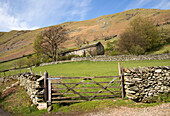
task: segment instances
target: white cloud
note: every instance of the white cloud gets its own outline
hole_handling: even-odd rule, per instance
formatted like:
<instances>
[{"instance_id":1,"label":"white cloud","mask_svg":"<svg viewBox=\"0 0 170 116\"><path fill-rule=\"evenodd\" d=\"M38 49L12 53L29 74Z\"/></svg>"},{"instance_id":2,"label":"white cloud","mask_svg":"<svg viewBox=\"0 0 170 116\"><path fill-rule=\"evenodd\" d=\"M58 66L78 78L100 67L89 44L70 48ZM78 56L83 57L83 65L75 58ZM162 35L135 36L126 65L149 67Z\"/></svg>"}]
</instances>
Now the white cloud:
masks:
<instances>
[{"instance_id":1,"label":"white cloud","mask_svg":"<svg viewBox=\"0 0 170 116\"><path fill-rule=\"evenodd\" d=\"M137 0L130 2L125 9L126 10L132 9L135 8L147 8L162 9L169 9L170 7L170 1L168 0Z\"/></svg>"},{"instance_id":2,"label":"white cloud","mask_svg":"<svg viewBox=\"0 0 170 116\"><path fill-rule=\"evenodd\" d=\"M58 24L64 22L68 21L83 20L90 8L89 5L91 1L92 0L23 0L22 2L19 0L15 0L17 1L0 2L0 31L19 30L31 29L35 29L39 27L41 27Z\"/></svg>"},{"instance_id":3,"label":"white cloud","mask_svg":"<svg viewBox=\"0 0 170 116\"><path fill-rule=\"evenodd\" d=\"M90 9L88 6L91 1L92 0L81 0L81 2L77 2L77 0L75 0L73 3L74 9L75 10L71 11L71 13L74 17L74 15L79 15L80 16L79 20L83 20L86 14Z\"/></svg>"},{"instance_id":4,"label":"white cloud","mask_svg":"<svg viewBox=\"0 0 170 116\"><path fill-rule=\"evenodd\" d=\"M170 1L168 0L160 0L162 1L158 4L154 6L153 7L153 8L162 9L170 9Z\"/></svg>"},{"instance_id":5,"label":"white cloud","mask_svg":"<svg viewBox=\"0 0 170 116\"><path fill-rule=\"evenodd\" d=\"M30 28L28 24L25 22L20 20L20 18L18 17L13 16L9 14L9 10L10 10L9 4L0 2L0 30L4 31L15 30L23 30L34 29L38 27L32 27Z\"/></svg>"},{"instance_id":6,"label":"white cloud","mask_svg":"<svg viewBox=\"0 0 170 116\"><path fill-rule=\"evenodd\" d=\"M130 5L129 3L125 9L126 10L132 9L135 8L140 8L144 6L154 0L136 0L132 2L128 1L130 2Z\"/></svg>"}]
</instances>

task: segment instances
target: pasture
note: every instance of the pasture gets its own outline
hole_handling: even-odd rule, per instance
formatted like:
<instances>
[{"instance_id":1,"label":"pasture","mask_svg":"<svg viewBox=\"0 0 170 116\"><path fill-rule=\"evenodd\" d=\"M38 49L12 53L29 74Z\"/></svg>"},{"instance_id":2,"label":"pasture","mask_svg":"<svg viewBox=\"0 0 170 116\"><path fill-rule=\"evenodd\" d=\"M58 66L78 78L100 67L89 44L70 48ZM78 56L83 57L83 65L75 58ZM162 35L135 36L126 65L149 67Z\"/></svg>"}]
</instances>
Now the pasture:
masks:
<instances>
[{"instance_id":1,"label":"pasture","mask_svg":"<svg viewBox=\"0 0 170 116\"><path fill-rule=\"evenodd\" d=\"M33 70L36 74L39 74L41 70L42 74L46 71L48 72L50 76L60 77L61 76L70 76L68 77L77 76L107 76L118 75L118 61L110 62L98 62L87 61L83 61L79 62L74 62L58 64L44 66L34 67ZM130 66L131 68L135 67L142 66L140 67L147 66L169 66L170 64L170 59L166 60L150 60L132 61L120 61L121 66L129 68ZM29 71L29 69L24 69L22 70L18 70L6 72L6 75L10 75L21 72ZM3 76L3 73L1 73L1 76Z\"/></svg>"},{"instance_id":2,"label":"pasture","mask_svg":"<svg viewBox=\"0 0 170 116\"><path fill-rule=\"evenodd\" d=\"M118 75L118 63L117 61L113 62L98 62L86 61L82 61L80 62L74 62L58 64L54 65L42 66L34 68L33 67L33 72L39 73L41 71L43 74L46 70L48 72L50 76L105 76ZM144 60L142 61L120 61L121 66L129 68L130 66L131 68L135 67L142 66L140 67L147 66L169 66L170 64L170 60Z\"/></svg>"}]
</instances>

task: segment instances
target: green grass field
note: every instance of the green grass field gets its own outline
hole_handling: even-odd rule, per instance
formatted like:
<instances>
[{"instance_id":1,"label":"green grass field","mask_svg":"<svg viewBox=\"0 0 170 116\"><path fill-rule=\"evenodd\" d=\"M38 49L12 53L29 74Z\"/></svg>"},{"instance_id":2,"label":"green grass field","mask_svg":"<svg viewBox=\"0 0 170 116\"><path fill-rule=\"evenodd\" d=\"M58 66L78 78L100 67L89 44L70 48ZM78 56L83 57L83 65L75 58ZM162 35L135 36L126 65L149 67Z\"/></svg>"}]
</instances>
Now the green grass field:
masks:
<instances>
[{"instance_id":1,"label":"green grass field","mask_svg":"<svg viewBox=\"0 0 170 116\"><path fill-rule=\"evenodd\" d=\"M22 58L10 61L2 63L0 63L0 71L10 69L15 68L16 61L17 62L20 60L26 60L28 58L25 57L23 58ZM17 68L18 68L18 67L17 66Z\"/></svg>"},{"instance_id":2,"label":"green grass field","mask_svg":"<svg viewBox=\"0 0 170 116\"><path fill-rule=\"evenodd\" d=\"M50 76L60 77L61 76L98 76L108 76L117 75L119 74L118 69L118 63L117 61L113 62L95 62L88 61L84 61L80 62L74 62L58 64L53 65L41 66L33 68L33 72L34 72L39 75L40 71L43 73L46 71L48 72ZM126 67L132 67L130 68L141 66L141 67L146 66L170 66L170 59L166 60L150 60L132 61L120 61L121 66ZM11 75L20 72L20 70L16 71L12 71L6 72L6 75ZM21 70L21 72L22 72L26 71L25 69L23 70ZM29 71L28 69L26 70ZM3 75L2 73L1 75Z\"/></svg>"},{"instance_id":3,"label":"green grass field","mask_svg":"<svg viewBox=\"0 0 170 116\"><path fill-rule=\"evenodd\" d=\"M42 73L46 71L48 72L50 76L105 76L118 75L118 62L95 62L87 61L83 61L81 62L74 62L59 64L54 65L42 66L34 68L33 67L33 72L39 73L41 71ZM142 61L122 61L120 62L121 66L126 67L132 67L130 68L141 66L169 66L170 64L170 60L144 60Z\"/></svg>"}]
</instances>

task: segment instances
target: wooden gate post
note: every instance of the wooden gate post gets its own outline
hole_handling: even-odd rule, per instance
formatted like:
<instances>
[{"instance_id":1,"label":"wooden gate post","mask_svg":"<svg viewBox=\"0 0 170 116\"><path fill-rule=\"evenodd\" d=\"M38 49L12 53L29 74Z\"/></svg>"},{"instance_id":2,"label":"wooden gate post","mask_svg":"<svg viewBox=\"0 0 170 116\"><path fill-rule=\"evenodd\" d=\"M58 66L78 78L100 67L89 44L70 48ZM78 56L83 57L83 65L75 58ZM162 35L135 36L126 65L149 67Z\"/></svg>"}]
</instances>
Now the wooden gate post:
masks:
<instances>
[{"instance_id":1,"label":"wooden gate post","mask_svg":"<svg viewBox=\"0 0 170 116\"><path fill-rule=\"evenodd\" d=\"M122 99L124 99L125 95L125 91L124 78L123 70L123 66L121 66L121 78L122 90Z\"/></svg>"},{"instance_id":2,"label":"wooden gate post","mask_svg":"<svg viewBox=\"0 0 170 116\"><path fill-rule=\"evenodd\" d=\"M48 76L48 72L46 71L45 70L44 77L44 101L47 102L48 94L48 78L47 80Z\"/></svg>"},{"instance_id":3,"label":"wooden gate post","mask_svg":"<svg viewBox=\"0 0 170 116\"><path fill-rule=\"evenodd\" d=\"M123 100L125 96L124 82L123 71L123 66L121 67L119 62L118 62L119 76L120 76L121 84L122 98Z\"/></svg>"},{"instance_id":4,"label":"wooden gate post","mask_svg":"<svg viewBox=\"0 0 170 116\"><path fill-rule=\"evenodd\" d=\"M51 101L52 103L51 98L51 79L48 79L48 105L51 105Z\"/></svg>"}]
</instances>

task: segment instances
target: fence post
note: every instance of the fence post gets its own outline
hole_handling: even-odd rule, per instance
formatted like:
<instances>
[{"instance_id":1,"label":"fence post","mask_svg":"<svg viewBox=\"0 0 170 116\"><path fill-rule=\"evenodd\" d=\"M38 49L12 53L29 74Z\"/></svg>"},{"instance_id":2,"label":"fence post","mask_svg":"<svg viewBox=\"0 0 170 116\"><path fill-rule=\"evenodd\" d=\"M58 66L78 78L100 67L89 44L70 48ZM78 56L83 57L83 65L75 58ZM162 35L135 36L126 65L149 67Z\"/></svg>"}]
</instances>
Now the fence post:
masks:
<instances>
[{"instance_id":1,"label":"fence post","mask_svg":"<svg viewBox=\"0 0 170 116\"><path fill-rule=\"evenodd\" d=\"M47 80L48 76L48 72L46 71L45 70L44 77L44 101L47 102L48 94L48 78Z\"/></svg>"},{"instance_id":2,"label":"fence post","mask_svg":"<svg viewBox=\"0 0 170 116\"><path fill-rule=\"evenodd\" d=\"M51 105L51 79L49 79L48 82L48 105Z\"/></svg>"},{"instance_id":3,"label":"fence post","mask_svg":"<svg viewBox=\"0 0 170 116\"><path fill-rule=\"evenodd\" d=\"M125 95L125 90L124 85L125 87L124 82L124 77L123 70L123 66L121 66L121 78L122 90L122 99L124 99Z\"/></svg>"},{"instance_id":4,"label":"fence post","mask_svg":"<svg viewBox=\"0 0 170 116\"><path fill-rule=\"evenodd\" d=\"M32 68L30 66L30 73L33 74ZM45 74L45 73L44 72L44 74Z\"/></svg>"},{"instance_id":5,"label":"fence post","mask_svg":"<svg viewBox=\"0 0 170 116\"><path fill-rule=\"evenodd\" d=\"M42 76L42 72L40 70L40 76Z\"/></svg>"},{"instance_id":6,"label":"fence post","mask_svg":"<svg viewBox=\"0 0 170 116\"><path fill-rule=\"evenodd\" d=\"M123 70L123 66L121 67L119 62L118 62L119 76L120 76L121 84L122 98L123 100L125 96L124 83Z\"/></svg>"},{"instance_id":7,"label":"fence post","mask_svg":"<svg viewBox=\"0 0 170 116\"><path fill-rule=\"evenodd\" d=\"M4 73L4 77L6 77L5 71Z\"/></svg>"}]
</instances>

